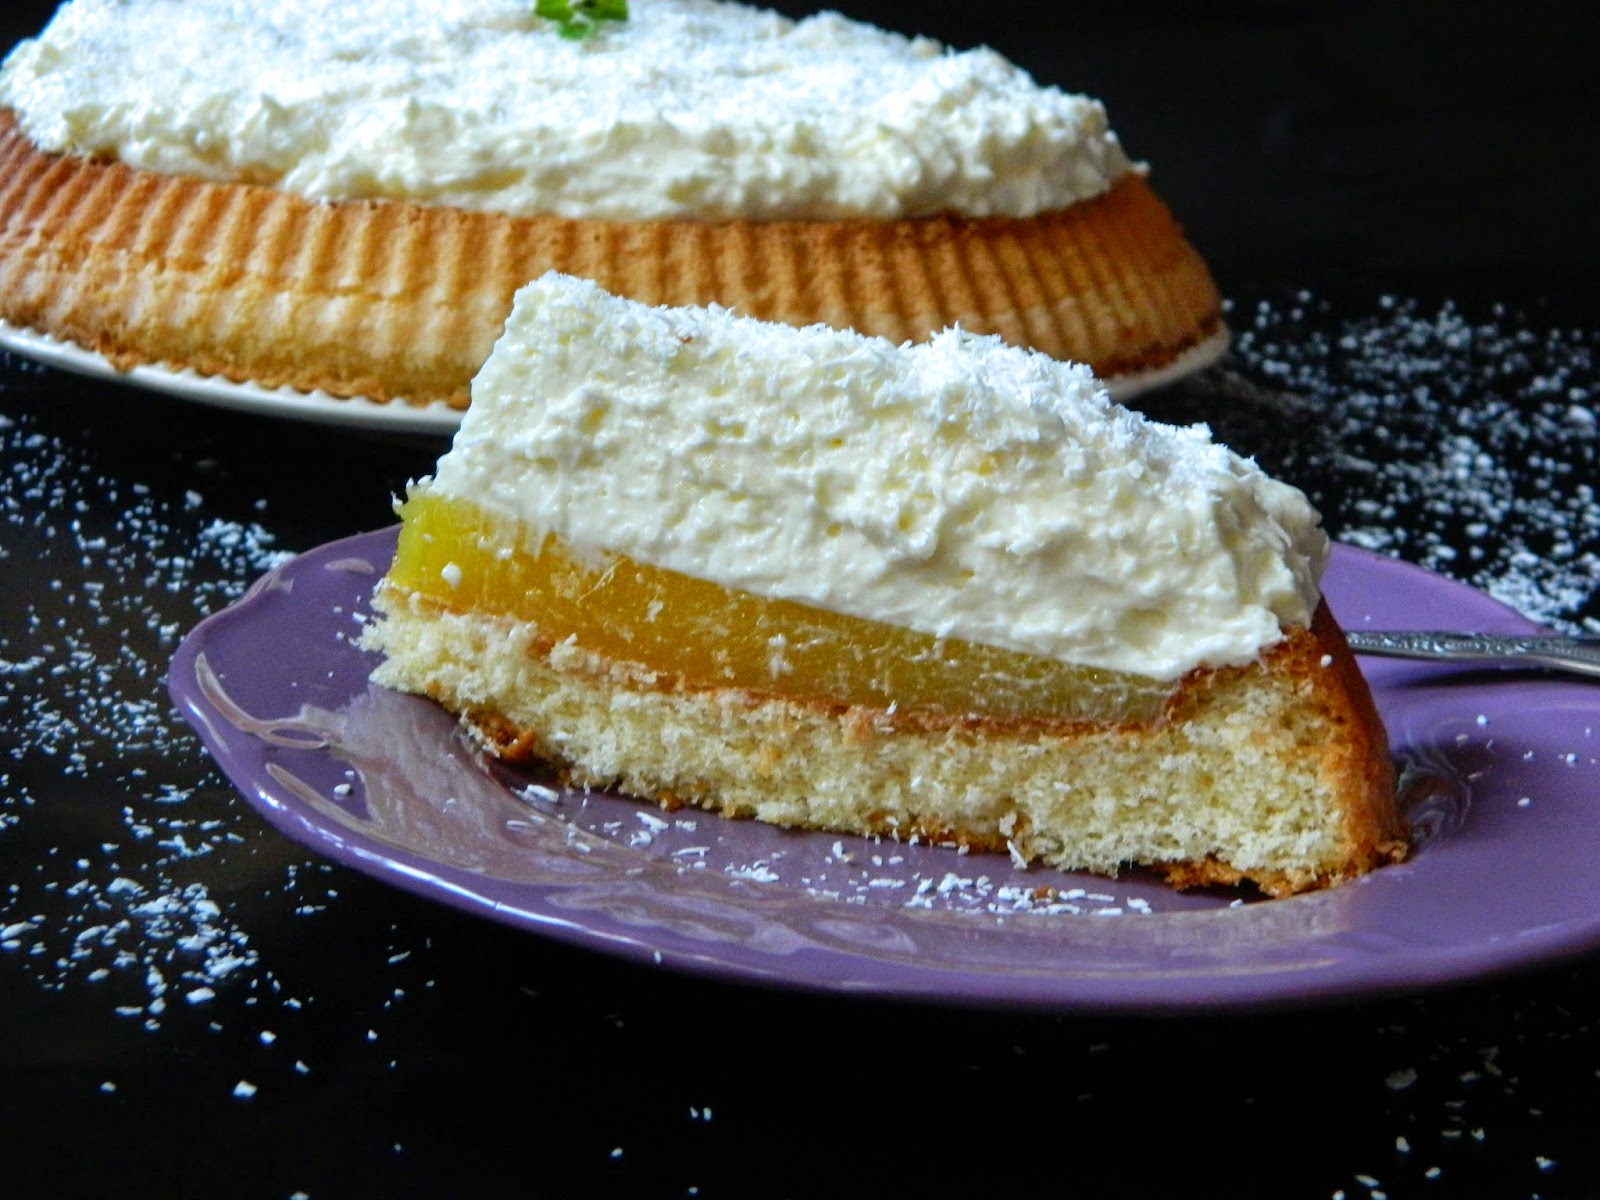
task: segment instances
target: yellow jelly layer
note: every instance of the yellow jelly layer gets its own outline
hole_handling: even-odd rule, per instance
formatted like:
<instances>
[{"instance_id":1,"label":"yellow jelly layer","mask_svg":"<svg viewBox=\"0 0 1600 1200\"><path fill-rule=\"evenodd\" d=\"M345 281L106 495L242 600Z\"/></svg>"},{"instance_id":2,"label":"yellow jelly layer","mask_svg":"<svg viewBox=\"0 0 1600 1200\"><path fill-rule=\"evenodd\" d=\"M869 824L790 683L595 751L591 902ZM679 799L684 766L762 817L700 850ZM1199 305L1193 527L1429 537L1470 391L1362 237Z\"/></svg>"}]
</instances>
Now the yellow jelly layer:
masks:
<instances>
[{"instance_id":1,"label":"yellow jelly layer","mask_svg":"<svg viewBox=\"0 0 1600 1200\"><path fill-rule=\"evenodd\" d=\"M448 611L486 613L525 621L553 643L566 640L613 661L632 663L694 685L732 687L783 696L910 711L1016 718L1146 721L1157 715L1170 687L1144 677L1064 664L1053 659L932 635L739 591L607 553L577 553L552 534L533 542L513 523L456 499L420 493L404 503L397 555L387 577L392 587L425 597Z\"/></svg>"}]
</instances>

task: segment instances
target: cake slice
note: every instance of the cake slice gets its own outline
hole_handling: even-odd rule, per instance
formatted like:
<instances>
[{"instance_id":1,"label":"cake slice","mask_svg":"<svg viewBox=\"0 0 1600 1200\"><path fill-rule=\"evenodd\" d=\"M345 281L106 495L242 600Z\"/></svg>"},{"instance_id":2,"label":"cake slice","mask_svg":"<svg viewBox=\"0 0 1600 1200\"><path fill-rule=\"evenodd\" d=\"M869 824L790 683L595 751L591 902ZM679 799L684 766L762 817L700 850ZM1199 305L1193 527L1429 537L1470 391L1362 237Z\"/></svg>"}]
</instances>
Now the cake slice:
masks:
<instances>
[{"instance_id":1,"label":"cake slice","mask_svg":"<svg viewBox=\"0 0 1600 1200\"><path fill-rule=\"evenodd\" d=\"M40 35L16 46L0 68L0 322L67 340L125 366L154 363L269 386L461 407L521 284L553 268L652 304L720 303L768 320L855 328L894 340L923 339L951 323L1082 362L1132 388L1204 365L1225 346L1219 294L1205 265L1139 167L1127 158L1098 101L1040 84L990 50L956 53L825 12L802 20L711 0L637 0L625 21L605 21L576 41L527 0L281 0L266 6L203 0L70 0Z\"/></svg>"},{"instance_id":2,"label":"cake slice","mask_svg":"<svg viewBox=\"0 0 1600 1200\"><path fill-rule=\"evenodd\" d=\"M1316 586L1329 546L1305 497L1192 428L1161 426L1113 405L1089 370L954 329L916 346L820 327L795 329L708 309L654 309L552 273L521 290L503 336L474 382L471 408L435 475L409 487L395 562L377 589L365 644L385 655L374 680L438 699L506 760L554 762L570 782L792 826L948 842L1099 873L1144 863L1179 885L1249 882L1276 896L1345 880L1406 852L1387 743L1366 686Z\"/></svg>"}]
</instances>

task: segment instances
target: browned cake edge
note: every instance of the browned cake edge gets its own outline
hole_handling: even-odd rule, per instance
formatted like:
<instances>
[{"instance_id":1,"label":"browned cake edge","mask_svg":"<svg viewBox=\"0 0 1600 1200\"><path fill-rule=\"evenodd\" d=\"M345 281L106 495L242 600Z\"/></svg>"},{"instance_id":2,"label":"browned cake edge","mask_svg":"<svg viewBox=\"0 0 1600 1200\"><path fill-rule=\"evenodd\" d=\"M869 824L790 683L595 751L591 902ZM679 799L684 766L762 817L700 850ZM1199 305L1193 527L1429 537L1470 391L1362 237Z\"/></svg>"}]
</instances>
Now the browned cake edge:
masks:
<instances>
[{"instance_id":1,"label":"browned cake edge","mask_svg":"<svg viewBox=\"0 0 1600 1200\"><path fill-rule=\"evenodd\" d=\"M1220 297L1204 263L1140 173L1126 175L1106 194L1061 211L1026 219L933 217L907 220L639 222L508 216L390 201L315 202L255 185L213 183L37 150L8 110L0 109L0 319L98 352L119 367L153 363L270 387L465 407L471 380L498 336L516 288L551 269L594 279L610 291L652 304L721 304L746 315L798 325L821 322L905 342L955 324L1090 366L1104 379L1161 368L1222 330Z\"/></svg>"},{"instance_id":2,"label":"browned cake edge","mask_svg":"<svg viewBox=\"0 0 1600 1200\"><path fill-rule=\"evenodd\" d=\"M1336 782L1335 803L1341 814L1347 866L1308 885L1291 877L1256 878L1215 857L1189 862L1158 865L1170 884L1180 888L1253 882L1269 895L1284 895L1350 879L1384 864L1403 861L1409 854L1409 826L1398 805L1397 773L1387 737L1370 688L1326 602L1318 605L1308 637L1293 637L1265 657L1262 669L1287 671L1291 676L1318 681L1310 693L1327 736L1320 748L1320 773Z\"/></svg>"},{"instance_id":3,"label":"browned cake edge","mask_svg":"<svg viewBox=\"0 0 1600 1200\"><path fill-rule=\"evenodd\" d=\"M516 623L484 617L479 631L444 651L420 643L452 618L428 600L380 588L376 604L383 616L366 643L391 655L374 677L380 683L428 695L456 713L490 751L509 762L554 764L569 784L612 788L671 808L690 805L729 815L850 833L910 838L1040 858L1058 867L1114 873L1120 865L1149 865L1178 887L1249 883L1277 897L1328 886L1406 856L1408 831L1396 805L1394 767L1371 694L1325 605L1310 630L1296 630L1250 667L1195 671L1181 682L1159 720L1146 725L1085 721L1029 721L889 710L694 686L537 639L516 643ZM1034 829L1005 795L985 798L974 815L927 806L839 814L791 797L815 787L840 791L838 763L846 763L843 790L868 794L880 772L923 771L927 787L947 764L977 758L986 778L1027 781L1030 762L1070 763L1080 747L1104 759L1107 746L1122 772L1161 778L1161 755L1223 711L1236 729L1236 708L1252 689L1273 689L1272 708L1245 736L1272 767L1309 776L1331 816L1333 849L1314 861L1236 865L1222 846L1184 858L1084 862L1036 851L1053 843L1050 829ZM643 728L651 750L632 761L614 762L571 753L549 727L511 714L531 690L535 707L553 700L561 723L617 729L626 737ZM514 685L481 660L513 656ZM792 796L767 806L762 795L783 789ZM1302 727L1298 737L1286 736L1278 723Z\"/></svg>"}]
</instances>

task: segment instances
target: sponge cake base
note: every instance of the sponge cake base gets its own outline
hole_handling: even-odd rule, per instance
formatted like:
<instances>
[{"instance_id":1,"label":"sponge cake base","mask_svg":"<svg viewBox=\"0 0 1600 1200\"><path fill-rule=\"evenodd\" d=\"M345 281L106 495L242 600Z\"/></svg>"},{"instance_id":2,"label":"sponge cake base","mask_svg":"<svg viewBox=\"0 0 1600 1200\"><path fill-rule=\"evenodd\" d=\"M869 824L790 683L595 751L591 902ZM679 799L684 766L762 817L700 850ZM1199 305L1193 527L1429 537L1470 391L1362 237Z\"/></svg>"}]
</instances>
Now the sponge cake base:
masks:
<instances>
[{"instance_id":1,"label":"sponge cake base","mask_svg":"<svg viewBox=\"0 0 1600 1200\"><path fill-rule=\"evenodd\" d=\"M1393 767L1368 689L1325 606L1310 629L1295 630L1251 666L1193 672L1180 682L1159 718L1147 723L1005 720L802 701L656 676L547 639L512 618L442 611L430 601L384 586L375 599L381 618L365 639L388 656L372 678L381 684L430 696L459 715L491 751L511 762L553 762L573 785L613 788L670 807L687 805L788 826L956 844L1068 869L1112 873L1127 865L1149 865L1179 887L1249 882L1274 897L1335 884L1406 855L1405 827L1395 807Z\"/></svg>"},{"instance_id":2,"label":"sponge cake base","mask_svg":"<svg viewBox=\"0 0 1600 1200\"><path fill-rule=\"evenodd\" d=\"M517 288L550 269L594 279L609 291L653 304L720 304L750 316L797 325L824 323L900 341L918 340L954 324L1091 366L1106 381L1208 361L1223 331L1220 298L1203 262L1141 174L1129 174L1099 197L1038 217L755 222L613 221L511 216L385 200L317 202L266 187L167 176L106 161L44 153L0 108L0 320L92 350L120 368L157 364L241 382L349 397L466 407L470 381L497 339Z\"/></svg>"}]
</instances>

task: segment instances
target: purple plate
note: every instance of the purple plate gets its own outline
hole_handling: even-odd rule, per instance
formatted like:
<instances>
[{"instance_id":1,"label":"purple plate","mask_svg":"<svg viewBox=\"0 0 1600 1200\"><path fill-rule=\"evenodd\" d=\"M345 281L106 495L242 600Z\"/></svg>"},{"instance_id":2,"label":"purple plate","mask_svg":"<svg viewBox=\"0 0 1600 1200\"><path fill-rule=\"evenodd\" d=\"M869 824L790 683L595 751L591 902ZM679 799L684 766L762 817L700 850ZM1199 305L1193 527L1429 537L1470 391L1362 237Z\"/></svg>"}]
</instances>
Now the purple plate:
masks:
<instances>
[{"instance_id":1,"label":"purple plate","mask_svg":"<svg viewBox=\"0 0 1600 1200\"><path fill-rule=\"evenodd\" d=\"M236 605L202 623L179 648L169 679L175 701L245 797L282 832L345 865L473 913L620 957L723 978L845 993L1039 1009L1146 1012L1306 1004L1415 989L1553 961L1600 946L1600 687L1548 676L1374 660L1364 663L1397 753L1407 763L1418 846L1410 860L1332 890L1288 899L1243 901L1231 892L1176 893L1139 871L1115 879L1014 866L1005 856L788 830L685 810L672 814L610 794L562 791L551 779L484 760L434 704L369 686L373 657L354 646L371 590L393 554L393 529L322 546L268 574ZM1529 622L1472 590L1400 562L1339 546L1324 585L1330 604L1345 626L1529 632Z\"/></svg>"}]
</instances>

